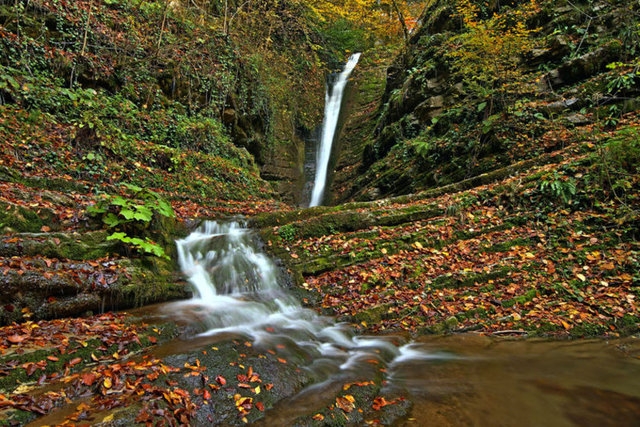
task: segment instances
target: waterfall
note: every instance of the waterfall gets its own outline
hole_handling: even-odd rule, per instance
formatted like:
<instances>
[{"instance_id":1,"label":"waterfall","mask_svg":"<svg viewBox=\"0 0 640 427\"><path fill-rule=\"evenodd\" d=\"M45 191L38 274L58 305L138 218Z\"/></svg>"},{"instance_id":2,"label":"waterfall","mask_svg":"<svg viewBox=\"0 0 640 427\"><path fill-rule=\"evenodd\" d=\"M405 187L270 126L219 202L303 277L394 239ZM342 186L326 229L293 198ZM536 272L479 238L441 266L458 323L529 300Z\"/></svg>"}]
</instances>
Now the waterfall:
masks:
<instances>
[{"instance_id":1,"label":"waterfall","mask_svg":"<svg viewBox=\"0 0 640 427\"><path fill-rule=\"evenodd\" d=\"M280 271L271 259L259 250L255 233L238 222L219 223L208 221L186 238L177 242L180 267L195 291L192 300L172 304L169 309L173 316L197 317L204 329L200 336L227 338L233 336L252 339L256 346L283 348L285 343L291 353L301 357L309 363L304 367L318 383L327 383L338 377L358 376L372 367L371 360L376 360L376 369L386 366L390 377L395 368L407 361L439 359L451 357L427 351L414 344L395 345L403 340L398 337L377 337L357 336L351 328L303 307L281 284Z\"/></svg>"},{"instance_id":2,"label":"waterfall","mask_svg":"<svg viewBox=\"0 0 640 427\"><path fill-rule=\"evenodd\" d=\"M323 199L327 177L327 172L334 139L339 118L344 90L348 81L348 78L355 67L360 57L361 53L354 53L349 59L344 69L338 76L331 89L328 85L325 97L325 108L321 140L317 151L315 176L310 205L311 207L320 205Z\"/></svg>"}]
</instances>

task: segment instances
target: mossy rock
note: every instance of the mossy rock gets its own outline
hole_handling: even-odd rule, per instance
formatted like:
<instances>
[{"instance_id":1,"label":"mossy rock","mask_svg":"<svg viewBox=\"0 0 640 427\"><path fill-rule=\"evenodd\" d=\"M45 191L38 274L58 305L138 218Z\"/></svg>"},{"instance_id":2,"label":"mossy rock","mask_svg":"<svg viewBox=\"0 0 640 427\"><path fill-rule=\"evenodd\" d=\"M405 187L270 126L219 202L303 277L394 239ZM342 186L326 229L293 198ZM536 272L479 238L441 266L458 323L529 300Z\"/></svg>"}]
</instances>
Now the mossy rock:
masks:
<instances>
[{"instance_id":1,"label":"mossy rock","mask_svg":"<svg viewBox=\"0 0 640 427\"><path fill-rule=\"evenodd\" d=\"M8 257L15 256L41 256L51 258L78 260L85 260L101 258L118 252L118 243L106 240L108 233L102 230L84 233L24 233L12 235L11 243L1 242L0 247L0 256Z\"/></svg>"},{"instance_id":2,"label":"mossy rock","mask_svg":"<svg viewBox=\"0 0 640 427\"><path fill-rule=\"evenodd\" d=\"M29 232L39 232L45 223L49 223L54 216L53 212L47 209L39 209L38 213L24 207L3 202L0 202L0 231Z\"/></svg>"},{"instance_id":3,"label":"mossy rock","mask_svg":"<svg viewBox=\"0 0 640 427\"><path fill-rule=\"evenodd\" d=\"M150 256L130 260L124 260L120 263L127 267L128 278L118 283L113 296L113 303L124 308L141 306L147 304L190 298L193 293L186 283L181 281L177 275L174 262L169 260Z\"/></svg>"}]
</instances>

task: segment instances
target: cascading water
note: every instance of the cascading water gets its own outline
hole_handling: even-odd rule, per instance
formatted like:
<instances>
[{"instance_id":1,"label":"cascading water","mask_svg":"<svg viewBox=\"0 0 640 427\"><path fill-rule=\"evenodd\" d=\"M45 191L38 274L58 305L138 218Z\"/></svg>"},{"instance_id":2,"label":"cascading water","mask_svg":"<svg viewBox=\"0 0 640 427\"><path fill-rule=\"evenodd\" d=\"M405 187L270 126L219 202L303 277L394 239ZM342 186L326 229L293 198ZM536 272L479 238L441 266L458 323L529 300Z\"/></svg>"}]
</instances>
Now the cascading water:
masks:
<instances>
[{"instance_id":1,"label":"cascading water","mask_svg":"<svg viewBox=\"0 0 640 427\"><path fill-rule=\"evenodd\" d=\"M321 205L323 199L327 177L327 172L334 139L339 118L344 90L348 81L349 76L357 64L361 54L356 52L349 59L343 71L339 74L335 83L331 88L327 87L325 98L325 108L321 140L317 150L315 178L309 207Z\"/></svg>"},{"instance_id":2,"label":"cascading water","mask_svg":"<svg viewBox=\"0 0 640 427\"><path fill-rule=\"evenodd\" d=\"M363 370L371 369L371 360L377 361L377 367L387 367L391 377L395 367L399 367L405 361L427 360L451 356L430 353L413 344L396 345L397 337L374 337L356 336L349 327L302 307L290 293L280 285L280 276L278 268L266 255L258 250L254 233L238 222L225 223L205 222L199 229L186 238L177 242L180 266L194 289L196 294L192 300L183 302L178 306L195 312L205 325L206 330L200 336L234 336L253 339L255 345L268 347L286 342L289 347L296 347L291 351L309 363L305 367L318 383L334 381L338 378L361 375ZM179 313L175 305L171 307L174 315Z\"/></svg>"}]
</instances>

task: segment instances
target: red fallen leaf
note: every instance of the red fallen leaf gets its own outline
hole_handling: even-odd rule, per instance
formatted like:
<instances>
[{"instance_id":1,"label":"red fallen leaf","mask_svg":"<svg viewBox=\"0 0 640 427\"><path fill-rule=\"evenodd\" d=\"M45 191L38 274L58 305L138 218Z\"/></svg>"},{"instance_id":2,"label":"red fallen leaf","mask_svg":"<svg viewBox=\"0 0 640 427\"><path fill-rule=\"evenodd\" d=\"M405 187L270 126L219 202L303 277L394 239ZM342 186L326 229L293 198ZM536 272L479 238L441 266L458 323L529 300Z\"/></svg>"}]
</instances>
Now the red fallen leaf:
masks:
<instances>
[{"instance_id":1,"label":"red fallen leaf","mask_svg":"<svg viewBox=\"0 0 640 427\"><path fill-rule=\"evenodd\" d=\"M376 411L380 410L380 409L389 404L384 397L379 396L375 398L372 405L372 409Z\"/></svg>"},{"instance_id":2,"label":"red fallen leaf","mask_svg":"<svg viewBox=\"0 0 640 427\"><path fill-rule=\"evenodd\" d=\"M287 364L287 360L286 360L282 358L277 358L277 359L280 363Z\"/></svg>"},{"instance_id":3,"label":"red fallen leaf","mask_svg":"<svg viewBox=\"0 0 640 427\"><path fill-rule=\"evenodd\" d=\"M252 386L248 384L244 383L240 383L239 382L238 387L247 389L252 388Z\"/></svg>"},{"instance_id":4,"label":"red fallen leaf","mask_svg":"<svg viewBox=\"0 0 640 427\"><path fill-rule=\"evenodd\" d=\"M88 372L89 373L84 373L82 376L82 383L87 386L92 386L96 379L96 375L94 373Z\"/></svg>"},{"instance_id":5,"label":"red fallen leaf","mask_svg":"<svg viewBox=\"0 0 640 427\"><path fill-rule=\"evenodd\" d=\"M45 225L43 225L40 230L45 233L52 231L51 230L51 228Z\"/></svg>"},{"instance_id":6,"label":"red fallen leaf","mask_svg":"<svg viewBox=\"0 0 640 427\"><path fill-rule=\"evenodd\" d=\"M259 411L263 412L265 408L263 403L261 402L257 402L256 401L255 406Z\"/></svg>"},{"instance_id":7,"label":"red fallen leaf","mask_svg":"<svg viewBox=\"0 0 640 427\"><path fill-rule=\"evenodd\" d=\"M220 389L220 386L213 384L209 384L209 386L212 390L217 391Z\"/></svg>"},{"instance_id":8,"label":"red fallen leaf","mask_svg":"<svg viewBox=\"0 0 640 427\"><path fill-rule=\"evenodd\" d=\"M9 336L5 339L11 343L16 344L18 344L24 341L24 340L29 337L26 335L18 335L17 334Z\"/></svg>"},{"instance_id":9,"label":"red fallen leaf","mask_svg":"<svg viewBox=\"0 0 640 427\"><path fill-rule=\"evenodd\" d=\"M54 362L59 361L59 358L55 356L51 355L47 356L47 358L49 361L53 361Z\"/></svg>"},{"instance_id":10,"label":"red fallen leaf","mask_svg":"<svg viewBox=\"0 0 640 427\"><path fill-rule=\"evenodd\" d=\"M247 382L248 380L248 379L247 375L242 374L238 374L236 377L239 382Z\"/></svg>"},{"instance_id":11,"label":"red fallen leaf","mask_svg":"<svg viewBox=\"0 0 640 427\"><path fill-rule=\"evenodd\" d=\"M203 390L203 399L206 400L210 400L211 398L211 394L208 390L204 389Z\"/></svg>"},{"instance_id":12,"label":"red fallen leaf","mask_svg":"<svg viewBox=\"0 0 640 427\"><path fill-rule=\"evenodd\" d=\"M157 338L154 336L148 336L149 343L150 341L152 344L156 344L157 342Z\"/></svg>"},{"instance_id":13,"label":"red fallen leaf","mask_svg":"<svg viewBox=\"0 0 640 427\"><path fill-rule=\"evenodd\" d=\"M316 414L311 418L317 421L321 421L325 419L324 415L323 415L319 413Z\"/></svg>"},{"instance_id":14,"label":"red fallen leaf","mask_svg":"<svg viewBox=\"0 0 640 427\"><path fill-rule=\"evenodd\" d=\"M266 383L265 388L266 390L270 390L275 386L271 383L267 384Z\"/></svg>"},{"instance_id":15,"label":"red fallen leaf","mask_svg":"<svg viewBox=\"0 0 640 427\"><path fill-rule=\"evenodd\" d=\"M215 379L217 383L224 386L227 382L225 378L223 376L219 375L215 377Z\"/></svg>"}]
</instances>

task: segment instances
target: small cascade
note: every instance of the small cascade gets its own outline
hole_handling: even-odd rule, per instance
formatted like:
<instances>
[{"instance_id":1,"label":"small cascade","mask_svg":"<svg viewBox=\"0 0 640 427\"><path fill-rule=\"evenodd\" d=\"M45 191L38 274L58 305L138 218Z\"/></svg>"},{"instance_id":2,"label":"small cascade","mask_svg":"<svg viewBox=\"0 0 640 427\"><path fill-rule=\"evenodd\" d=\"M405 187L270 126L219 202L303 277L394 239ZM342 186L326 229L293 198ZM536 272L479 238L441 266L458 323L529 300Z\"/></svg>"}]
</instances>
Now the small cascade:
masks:
<instances>
[{"instance_id":1,"label":"small cascade","mask_svg":"<svg viewBox=\"0 0 640 427\"><path fill-rule=\"evenodd\" d=\"M371 360L377 361L376 368L386 367L390 377L406 361L425 361L437 358L450 358L450 356L426 351L415 344L402 344L402 339L395 337L377 337L357 336L351 328L301 306L295 298L281 285L280 273L273 261L258 249L255 234L238 222L223 223L205 222L200 228L184 239L177 242L180 266L195 290L194 299L171 305L172 314L177 316L188 311L190 317L197 316L206 329L199 336L252 339L255 346L273 347L286 345L292 353L307 361L305 368L318 383L326 383L338 378L360 375L372 368Z\"/></svg>"},{"instance_id":2,"label":"small cascade","mask_svg":"<svg viewBox=\"0 0 640 427\"><path fill-rule=\"evenodd\" d=\"M321 204L323 200L327 178L329 162L336 131L339 119L343 95L349 76L357 64L361 54L356 52L349 59L344 69L338 76L332 87L327 87L325 98L325 108L321 139L317 150L315 178L309 207L317 206Z\"/></svg>"}]
</instances>

